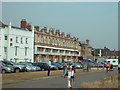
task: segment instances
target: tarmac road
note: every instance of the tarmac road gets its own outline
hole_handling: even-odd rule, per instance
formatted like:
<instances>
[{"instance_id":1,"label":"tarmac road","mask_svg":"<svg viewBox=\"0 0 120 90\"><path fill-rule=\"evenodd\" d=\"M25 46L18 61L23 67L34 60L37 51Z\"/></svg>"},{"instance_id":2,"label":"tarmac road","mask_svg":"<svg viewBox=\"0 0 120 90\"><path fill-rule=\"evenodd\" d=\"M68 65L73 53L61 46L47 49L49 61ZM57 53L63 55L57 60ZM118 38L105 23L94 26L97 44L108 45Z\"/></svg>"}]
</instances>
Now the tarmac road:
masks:
<instances>
[{"instance_id":1,"label":"tarmac road","mask_svg":"<svg viewBox=\"0 0 120 90\"><path fill-rule=\"evenodd\" d=\"M28 81L15 84L7 85L3 85L2 88L67 88L67 78L65 78L58 76L60 77L45 78L46 79L32 80ZM109 74L105 73L105 71L87 72L89 73L81 73L77 75L75 80L73 84L73 88L80 88L80 84L87 81L87 82L91 82L103 79L105 77L112 75L117 75L118 73L117 69L116 69L113 71L109 72Z\"/></svg>"}]
</instances>

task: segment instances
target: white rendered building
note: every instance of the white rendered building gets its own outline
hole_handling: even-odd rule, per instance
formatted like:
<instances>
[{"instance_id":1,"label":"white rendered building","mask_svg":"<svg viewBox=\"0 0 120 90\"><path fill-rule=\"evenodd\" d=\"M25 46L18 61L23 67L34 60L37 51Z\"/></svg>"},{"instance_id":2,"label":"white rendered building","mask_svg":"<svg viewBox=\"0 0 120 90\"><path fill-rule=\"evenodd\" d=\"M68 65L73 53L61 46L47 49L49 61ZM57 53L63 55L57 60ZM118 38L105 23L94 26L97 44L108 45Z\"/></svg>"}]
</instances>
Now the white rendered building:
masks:
<instances>
[{"instance_id":1,"label":"white rendered building","mask_svg":"<svg viewBox=\"0 0 120 90\"><path fill-rule=\"evenodd\" d=\"M33 28L30 30L29 30L25 28L21 28L12 26L10 22L9 25L6 25L1 22L0 23L0 60L5 60L17 62L33 62L34 50L34 28Z\"/></svg>"}]
</instances>

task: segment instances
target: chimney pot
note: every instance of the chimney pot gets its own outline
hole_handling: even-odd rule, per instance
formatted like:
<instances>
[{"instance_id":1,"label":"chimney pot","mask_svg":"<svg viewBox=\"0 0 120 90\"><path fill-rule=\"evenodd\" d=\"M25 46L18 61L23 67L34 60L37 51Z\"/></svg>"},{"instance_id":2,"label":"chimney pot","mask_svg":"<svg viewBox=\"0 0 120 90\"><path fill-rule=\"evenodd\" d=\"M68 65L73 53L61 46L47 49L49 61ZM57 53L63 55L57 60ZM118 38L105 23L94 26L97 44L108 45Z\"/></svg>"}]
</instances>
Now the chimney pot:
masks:
<instances>
[{"instance_id":1,"label":"chimney pot","mask_svg":"<svg viewBox=\"0 0 120 90\"><path fill-rule=\"evenodd\" d=\"M27 23L25 19L22 19L20 27L22 28L26 28L27 27Z\"/></svg>"}]
</instances>

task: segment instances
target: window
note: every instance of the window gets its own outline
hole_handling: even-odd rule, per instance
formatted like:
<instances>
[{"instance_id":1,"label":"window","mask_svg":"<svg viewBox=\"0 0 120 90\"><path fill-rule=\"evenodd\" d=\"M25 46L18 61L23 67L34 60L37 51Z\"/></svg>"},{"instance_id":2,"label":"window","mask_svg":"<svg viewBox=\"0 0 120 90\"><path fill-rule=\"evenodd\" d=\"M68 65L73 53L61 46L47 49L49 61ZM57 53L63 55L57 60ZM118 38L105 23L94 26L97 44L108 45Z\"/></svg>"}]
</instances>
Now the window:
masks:
<instances>
[{"instance_id":1,"label":"window","mask_svg":"<svg viewBox=\"0 0 120 90\"><path fill-rule=\"evenodd\" d=\"M5 40L7 40L7 36L5 36Z\"/></svg>"},{"instance_id":2,"label":"window","mask_svg":"<svg viewBox=\"0 0 120 90\"><path fill-rule=\"evenodd\" d=\"M10 41L12 41L12 38L10 38Z\"/></svg>"},{"instance_id":3,"label":"window","mask_svg":"<svg viewBox=\"0 0 120 90\"><path fill-rule=\"evenodd\" d=\"M107 62L110 63L110 61Z\"/></svg>"},{"instance_id":4,"label":"window","mask_svg":"<svg viewBox=\"0 0 120 90\"><path fill-rule=\"evenodd\" d=\"M117 61L112 61L115 63Z\"/></svg>"},{"instance_id":5,"label":"window","mask_svg":"<svg viewBox=\"0 0 120 90\"><path fill-rule=\"evenodd\" d=\"M18 43L18 37L16 37L16 43Z\"/></svg>"},{"instance_id":6,"label":"window","mask_svg":"<svg viewBox=\"0 0 120 90\"><path fill-rule=\"evenodd\" d=\"M18 48L19 47L15 46L15 56L19 55L18 54L17 51L18 53Z\"/></svg>"},{"instance_id":7,"label":"window","mask_svg":"<svg viewBox=\"0 0 120 90\"><path fill-rule=\"evenodd\" d=\"M21 36L21 44L23 44L23 38Z\"/></svg>"},{"instance_id":8,"label":"window","mask_svg":"<svg viewBox=\"0 0 120 90\"><path fill-rule=\"evenodd\" d=\"M26 44L28 44L28 38L26 38Z\"/></svg>"},{"instance_id":9,"label":"window","mask_svg":"<svg viewBox=\"0 0 120 90\"><path fill-rule=\"evenodd\" d=\"M4 52L7 53L7 47L4 47Z\"/></svg>"},{"instance_id":10,"label":"window","mask_svg":"<svg viewBox=\"0 0 120 90\"><path fill-rule=\"evenodd\" d=\"M27 47L25 47L25 56L27 56Z\"/></svg>"},{"instance_id":11,"label":"window","mask_svg":"<svg viewBox=\"0 0 120 90\"><path fill-rule=\"evenodd\" d=\"M10 46L12 46L12 43L10 43Z\"/></svg>"}]
</instances>

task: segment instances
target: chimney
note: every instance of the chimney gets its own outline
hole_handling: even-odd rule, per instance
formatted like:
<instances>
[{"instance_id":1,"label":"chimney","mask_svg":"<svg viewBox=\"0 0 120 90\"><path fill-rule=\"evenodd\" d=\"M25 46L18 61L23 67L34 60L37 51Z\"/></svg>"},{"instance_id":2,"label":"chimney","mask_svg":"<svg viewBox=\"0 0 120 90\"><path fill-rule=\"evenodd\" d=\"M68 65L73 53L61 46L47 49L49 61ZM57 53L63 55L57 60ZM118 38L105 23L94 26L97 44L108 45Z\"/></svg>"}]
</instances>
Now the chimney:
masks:
<instances>
[{"instance_id":1,"label":"chimney","mask_svg":"<svg viewBox=\"0 0 120 90\"><path fill-rule=\"evenodd\" d=\"M36 26L34 27L36 31L39 31L39 26Z\"/></svg>"},{"instance_id":2,"label":"chimney","mask_svg":"<svg viewBox=\"0 0 120 90\"><path fill-rule=\"evenodd\" d=\"M73 40L76 41L76 37L73 37Z\"/></svg>"},{"instance_id":3,"label":"chimney","mask_svg":"<svg viewBox=\"0 0 120 90\"><path fill-rule=\"evenodd\" d=\"M67 38L70 38L70 34L67 34Z\"/></svg>"},{"instance_id":4,"label":"chimney","mask_svg":"<svg viewBox=\"0 0 120 90\"><path fill-rule=\"evenodd\" d=\"M56 35L59 36L60 36L60 30L56 30Z\"/></svg>"},{"instance_id":5,"label":"chimney","mask_svg":"<svg viewBox=\"0 0 120 90\"><path fill-rule=\"evenodd\" d=\"M80 38L77 38L77 42L79 39Z\"/></svg>"},{"instance_id":6,"label":"chimney","mask_svg":"<svg viewBox=\"0 0 120 90\"><path fill-rule=\"evenodd\" d=\"M43 33L47 33L47 27L45 27L41 29L42 34Z\"/></svg>"},{"instance_id":7,"label":"chimney","mask_svg":"<svg viewBox=\"0 0 120 90\"><path fill-rule=\"evenodd\" d=\"M30 31L32 31L31 26L30 24L27 24L26 28Z\"/></svg>"},{"instance_id":8,"label":"chimney","mask_svg":"<svg viewBox=\"0 0 120 90\"><path fill-rule=\"evenodd\" d=\"M86 42L89 46L89 40L87 38Z\"/></svg>"},{"instance_id":9,"label":"chimney","mask_svg":"<svg viewBox=\"0 0 120 90\"><path fill-rule=\"evenodd\" d=\"M63 31L61 34L62 37L65 37L65 33Z\"/></svg>"},{"instance_id":10,"label":"chimney","mask_svg":"<svg viewBox=\"0 0 120 90\"><path fill-rule=\"evenodd\" d=\"M53 28L50 28L49 33L51 35L55 34L54 33L54 32Z\"/></svg>"},{"instance_id":11,"label":"chimney","mask_svg":"<svg viewBox=\"0 0 120 90\"><path fill-rule=\"evenodd\" d=\"M22 19L20 27L25 29L27 27L27 23L25 19Z\"/></svg>"}]
</instances>

